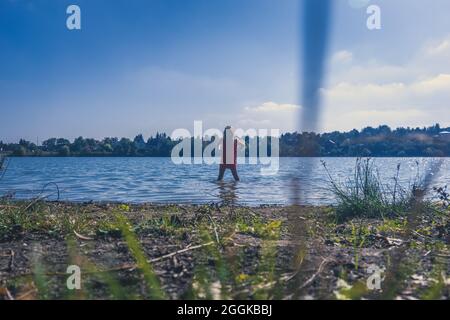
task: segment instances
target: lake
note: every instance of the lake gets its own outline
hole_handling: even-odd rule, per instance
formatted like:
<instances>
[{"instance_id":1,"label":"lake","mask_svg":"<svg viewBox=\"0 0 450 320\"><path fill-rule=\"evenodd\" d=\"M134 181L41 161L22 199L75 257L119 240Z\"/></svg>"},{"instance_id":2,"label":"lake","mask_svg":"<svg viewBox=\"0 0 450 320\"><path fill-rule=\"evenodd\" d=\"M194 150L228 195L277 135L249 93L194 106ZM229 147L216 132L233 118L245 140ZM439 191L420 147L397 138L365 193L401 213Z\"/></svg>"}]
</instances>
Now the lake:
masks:
<instances>
[{"instance_id":1,"label":"lake","mask_svg":"<svg viewBox=\"0 0 450 320\"><path fill-rule=\"evenodd\" d=\"M13 192L15 199L28 199L44 194L51 200L57 200L55 183L59 186L60 200L81 202L90 201L108 201L138 203L150 202L157 203L193 203L197 204L231 200L241 204L256 206L263 204L272 204L283 205L292 203L295 195L291 188L293 179L297 178L299 182L301 204L330 204L335 201L329 189L329 180L320 160L325 161L332 176L343 181L353 173L356 158L281 158L278 174L266 176L260 174L260 165L239 165L238 170L242 181L234 183L230 171L226 171L224 183L216 182L218 171L217 165L176 165L168 158L30 158L12 158L5 176L0 182L0 195ZM379 158L374 160L385 183L392 184L396 172L397 164L401 163L400 176L401 184L406 185L414 180L417 170L417 163L422 176L429 174L431 164L440 160L427 158ZM439 172L433 181L436 186L443 186L450 183L450 158L444 158Z\"/></svg>"}]
</instances>

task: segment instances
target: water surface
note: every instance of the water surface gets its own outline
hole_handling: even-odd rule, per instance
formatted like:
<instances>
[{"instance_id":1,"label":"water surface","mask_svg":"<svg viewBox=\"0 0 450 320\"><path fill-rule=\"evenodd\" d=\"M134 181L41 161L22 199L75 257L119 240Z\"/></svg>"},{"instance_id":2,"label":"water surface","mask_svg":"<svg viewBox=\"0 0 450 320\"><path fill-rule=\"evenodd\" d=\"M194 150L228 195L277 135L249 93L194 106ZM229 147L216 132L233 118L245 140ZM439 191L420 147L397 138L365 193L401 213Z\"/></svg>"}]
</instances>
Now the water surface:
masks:
<instances>
[{"instance_id":1,"label":"water surface","mask_svg":"<svg viewBox=\"0 0 450 320\"><path fill-rule=\"evenodd\" d=\"M57 183L60 190L60 200L73 201L110 201L140 203L148 202L161 203L206 203L217 202L225 199L248 205L275 204L283 205L292 203L293 195L290 186L293 178L298 176L301 186L301 199L304 204L329 204L335 201L329 189L329 181L320 160L325 161L332 175L337 179L344 180L353 173L356 158L281 158L279 172L271 176L260 175L260 165L240 165L238 169L241 181L236 183L232 181L231 173L227 171L224 182L219 184L216 180L219 169L214 165L176 165L168 158L30 158L11 158L7 172L0 182L0 194L13 193L17 199L25 199L35 197L41 194L51 195L50 199L56 199L55 186L51 184L42 190L47 183ZM439 160L427 158L379 158L374 160L385 183L392 184L396 172L397 164L401 163L400 180L405 186L413 180L416 175L418 162L421 176L429 174L430 164ZM439 175L433 180L436 185L443 186L450 182L450 158L444 158Z\"/></svg>"}]
</instances>

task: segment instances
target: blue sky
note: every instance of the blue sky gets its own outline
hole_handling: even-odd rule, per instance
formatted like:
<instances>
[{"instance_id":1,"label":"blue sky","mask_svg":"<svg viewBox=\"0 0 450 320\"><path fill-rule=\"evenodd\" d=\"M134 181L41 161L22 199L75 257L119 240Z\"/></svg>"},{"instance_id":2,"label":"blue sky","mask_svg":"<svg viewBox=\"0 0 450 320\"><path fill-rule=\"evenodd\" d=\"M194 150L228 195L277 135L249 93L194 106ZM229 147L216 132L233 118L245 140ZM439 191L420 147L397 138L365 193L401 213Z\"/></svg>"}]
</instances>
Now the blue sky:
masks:
<instances>
[{"instance_id":1,"label":"blue sky","mask_svg":"<svg viewBox=\"0 0 450 320\"><path fill-rule=\"evenodd\" d=\"M72 139L78 136L91 137L149 135L159 131L171 132L178 127L192 129L194 120L204 120L204 127L222 127L228 124L244 128L278 128L284 131L294 130L300 113L301 9L299 0L116 0L112 1L102 0L0 0L0 140L14 141L21 137L33 140L59 136ZM450 125L447 103L450 98L450 20L447 16L450 6L449 0L372 0L335 0L325 83L321 91L324 103L320 130L349 129L382 124L411 126L430 125L435 122ZM366 27L366 7L370 4L378 4L382 11L382 31L369 31ZM69 31L66 27L66 9L72 3L81 7L82 31Z\"/></svg>"}]
</instances>

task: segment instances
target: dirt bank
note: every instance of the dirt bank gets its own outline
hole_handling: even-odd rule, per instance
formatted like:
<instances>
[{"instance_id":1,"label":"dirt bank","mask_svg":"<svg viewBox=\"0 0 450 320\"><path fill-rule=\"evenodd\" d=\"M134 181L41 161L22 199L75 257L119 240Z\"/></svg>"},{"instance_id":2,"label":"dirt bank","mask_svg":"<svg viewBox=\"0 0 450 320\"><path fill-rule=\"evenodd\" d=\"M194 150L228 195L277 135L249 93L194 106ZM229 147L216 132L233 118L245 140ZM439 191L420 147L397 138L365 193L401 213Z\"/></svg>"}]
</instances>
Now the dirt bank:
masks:
<instances>
[{"instance_id":1,"label":"dirt bank","mask_svg":"<svg viewBox=\"0 0 450 320\"><path fill-rule=\"evenodd\" d=\"M381 221L373 220L354 220L336 225L332 207L264 207L255 208L207 205L203 206L157 205L82 204L39 202L4 202L0 202L0 299L117 299L178 298L287 299L449 299L450 274L449 229L449 212L424 216L412 232L406 232L408 221L402 218ZM69 290L66 286L68 265L80 266L81 273L81 290ZM376 289L377 279L374 275L380 274L381 291Z\"/></svg>"}]
</instances>

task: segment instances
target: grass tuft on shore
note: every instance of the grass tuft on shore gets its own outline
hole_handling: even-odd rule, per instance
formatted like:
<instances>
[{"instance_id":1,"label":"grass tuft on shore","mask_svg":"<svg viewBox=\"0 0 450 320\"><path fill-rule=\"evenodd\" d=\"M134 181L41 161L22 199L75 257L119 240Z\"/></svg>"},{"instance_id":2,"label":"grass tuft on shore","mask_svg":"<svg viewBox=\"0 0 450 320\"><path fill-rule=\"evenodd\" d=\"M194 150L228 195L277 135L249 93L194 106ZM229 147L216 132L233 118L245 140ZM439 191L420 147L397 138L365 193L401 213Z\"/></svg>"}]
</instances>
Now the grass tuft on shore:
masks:
<instances>
[{"instance_id":1,"label":"grass tuft on shore","mask_svg":"<svg viewBox=\"0 0 450 320\"><path fill-rule=\"evenodd\" d=\"M337 221L343 221L355 218L365 218L382 219L402 216L406 214L410 211L415 190L420 189L420 183L419 174L418 172L414 180L408 187L404 187L399 184L399 179L400 165L397 166L397 170L394 178L394 187L389 187L383 183L378 170L374 164L373 160L369 158L365 159L359 157L356 161L354 172L345 182L339 181L332 177L324 161L322 163L328 175L330 182L330 191L335 195L337 202L335 209L335 213Z\"/></svg>"}]
</instances>

